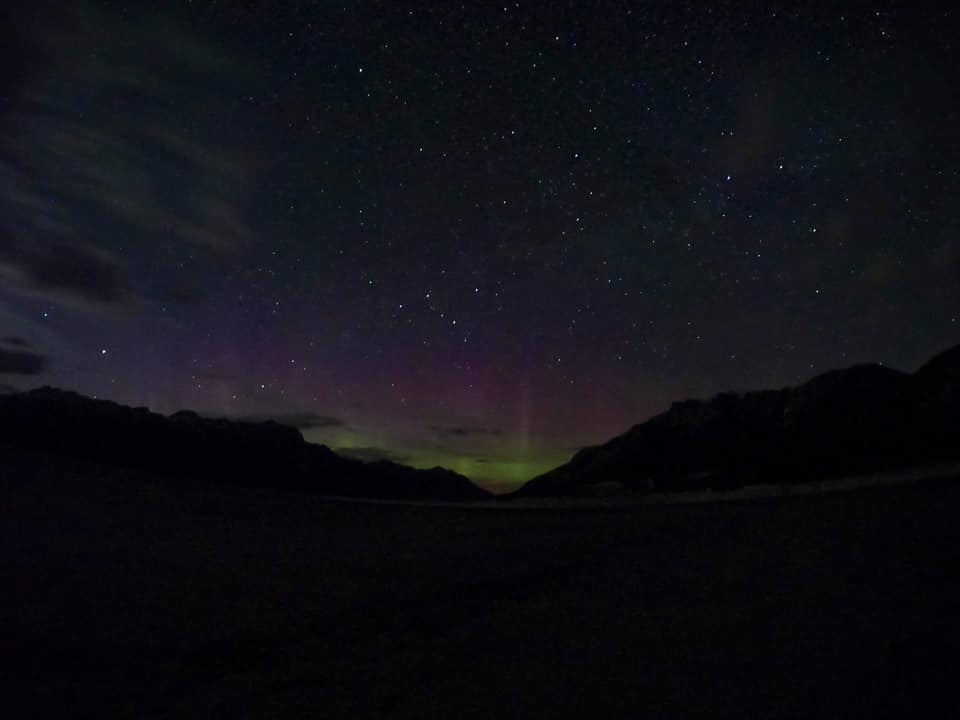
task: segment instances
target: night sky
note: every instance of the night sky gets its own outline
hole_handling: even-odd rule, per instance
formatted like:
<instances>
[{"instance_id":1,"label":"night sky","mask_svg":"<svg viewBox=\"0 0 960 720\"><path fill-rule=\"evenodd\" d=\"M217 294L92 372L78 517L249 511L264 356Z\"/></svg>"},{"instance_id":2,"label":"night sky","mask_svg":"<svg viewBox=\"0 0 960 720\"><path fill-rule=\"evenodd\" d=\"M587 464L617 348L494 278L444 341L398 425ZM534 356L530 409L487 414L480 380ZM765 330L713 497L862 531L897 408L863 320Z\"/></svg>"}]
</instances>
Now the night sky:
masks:
<instances>
[{"instance_id":1,"label":"night sky","mask_svg":"<svg viewBox=\"0 0 960 720\"><path fill-rule=\"evenodd\" d=\"M196 1L158 3L3 3L0 22L0 386L20 389L49 384L167 413L185 407L213 416L278 418L302 427L305 437L365 459L385 457L420 466L445 465L493 488L516 484L567 460L578 447L608 439L685 397L797 383L828 369L872 360L907 370L960 339L960 91L957 11L878 3L793 4L699 3L239 3Z\"/></svg>"}]
</instances>

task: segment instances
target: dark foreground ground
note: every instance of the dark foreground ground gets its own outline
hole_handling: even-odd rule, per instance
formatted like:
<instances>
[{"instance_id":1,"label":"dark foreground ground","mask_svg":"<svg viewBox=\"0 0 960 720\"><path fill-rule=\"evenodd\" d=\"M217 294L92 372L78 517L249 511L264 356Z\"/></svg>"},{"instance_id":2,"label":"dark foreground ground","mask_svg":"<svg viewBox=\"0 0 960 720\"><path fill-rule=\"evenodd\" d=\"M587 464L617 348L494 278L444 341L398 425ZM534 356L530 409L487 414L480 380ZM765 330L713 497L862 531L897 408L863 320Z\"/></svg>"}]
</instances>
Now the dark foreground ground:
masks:
<instances>
[{"instance_id":1,"label":"dark foreground ground","mask_svg":"<svg viewBox=\"0 0 960 720\"><path fill-rule=\"evenodd\" d=\"M5 476L0 483L0 619L4 707L27 702L17 717L392 718L630 717L642 718L727 717L762 718L957 716L960 700L956 663L960 646L960 482L930 482L815 496L706 504L555 510L499 510L332 502L292 495L173 490L116 477L82 483Z\"/></svg>"}]
</instances>

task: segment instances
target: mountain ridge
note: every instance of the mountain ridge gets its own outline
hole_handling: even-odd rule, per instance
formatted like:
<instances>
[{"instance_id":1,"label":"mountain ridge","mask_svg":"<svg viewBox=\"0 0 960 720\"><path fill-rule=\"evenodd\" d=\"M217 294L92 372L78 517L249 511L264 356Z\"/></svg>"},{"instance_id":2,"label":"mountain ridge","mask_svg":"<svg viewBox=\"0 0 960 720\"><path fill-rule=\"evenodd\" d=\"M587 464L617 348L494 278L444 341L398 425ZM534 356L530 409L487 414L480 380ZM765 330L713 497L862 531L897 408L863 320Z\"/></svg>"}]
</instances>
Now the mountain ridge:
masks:
<instances>
[{"instance_id":1,"label":"mountain ridge","mask_svg":"<svg viewBox=\"0 0 960 720\"><path fill-rule=\"evenodd\" d=\"M960 410L960 345L937 354L911 375L873 362L825 372L796 386L740 393L724 392L707 399L691 399L674 402L669 409L601 444L580 449L568 463L535 478L514 492L513 497L590 494L595 486L618 486L628 492L674 491L730 488L766 482L798 482L859 473L901 468L922 463L960 459L960 443L956 439Z\"/></svg>"},{"instance_id":2,"label":"mountain ridge","mask_svg":"<svg viewBox=\"0 0 960 720\"><path fill-rule=\"evenodd\" d=\"M132 407L55 388L43 387L27 391L0 395L0 443L11 449L36 450L52 457L83 459L107 467L122 467L167 476L181 481L305 491L328 495L420 500L482 500L491 495L464 476L443 468L420 470L386 461L366 463L338 455L326 446L306 442L298 429L271 420L251 421L204 417L188 409L165 416L143 407Z\"/></svg>"}]
</instances>

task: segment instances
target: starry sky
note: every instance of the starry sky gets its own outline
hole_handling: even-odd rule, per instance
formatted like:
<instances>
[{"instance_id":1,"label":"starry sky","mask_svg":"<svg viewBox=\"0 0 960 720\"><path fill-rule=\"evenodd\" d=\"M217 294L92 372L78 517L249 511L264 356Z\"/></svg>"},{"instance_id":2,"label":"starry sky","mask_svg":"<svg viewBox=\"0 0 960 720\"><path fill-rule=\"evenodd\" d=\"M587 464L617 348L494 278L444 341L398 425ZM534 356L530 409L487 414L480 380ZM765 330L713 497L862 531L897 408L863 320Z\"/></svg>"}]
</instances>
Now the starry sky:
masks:
<instances>
[{"instance_id":1,"label":"starry sky","mask_svg":"<svg viewBox=\"0 0 960 720\"><path fill-rule=\"evenodd\" d=\"M212 2L119 3L82 1L5 3L0 11L0 389L50 384L167 413L186 407L213 416L278 419L300 427L306 438L363 459L387 458L419 466L445 465L493 489L507 489L667 408L677 398L798 383L824 370L870 360L910 370L931 354L960 341L960 86L955 9L904 3L694 3Z\"/></svg>"}]
</instances>

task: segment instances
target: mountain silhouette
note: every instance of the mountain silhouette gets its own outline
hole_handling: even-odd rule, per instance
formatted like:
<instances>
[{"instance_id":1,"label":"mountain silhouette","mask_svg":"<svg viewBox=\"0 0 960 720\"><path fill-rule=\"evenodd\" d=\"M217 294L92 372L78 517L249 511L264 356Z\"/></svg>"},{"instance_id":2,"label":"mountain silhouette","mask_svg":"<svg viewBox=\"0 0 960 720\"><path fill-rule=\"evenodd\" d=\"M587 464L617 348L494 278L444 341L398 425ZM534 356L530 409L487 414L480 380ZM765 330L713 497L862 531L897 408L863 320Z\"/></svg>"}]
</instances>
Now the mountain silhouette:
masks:
<instances>
[{"instance_id":1,"label":"mountain silhouette","mask_svg":"<svg viewBox=\"0 0 960 720\"><path fill-rule=\"evenodd\" d=\"M128 468L187 482L296 490L355 497L428 500L480 500L491 495L461 475L442 468L420 470L385 461L369 463L342 457L323 445L307 443L298 430L272 421L252 422L205 418L192 411L181 411L167 417L142 408L133 408L67 391L46 387L25 392L0 395L0 451L25 451L42 454L46 458L80 459L100 466Z\"/></svg>"},{"instance_id":2,"label":"mountain silhouette","mask_svg":"<svg viewBox=\"0 0 960 720\"><path fill-rule=\"evenodd\" d=\"M960 345L933 358L912 375L872 363L826 372L797 387L741 393L722 393L709 400L686 400L600 446L583 448L566 464L529 481L515 496L548 496L590 494L599 486L610 485L635 492L725 489L760 483L792 483L960 460Z\"/></svg>"}]
</instances>

